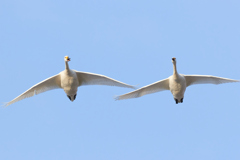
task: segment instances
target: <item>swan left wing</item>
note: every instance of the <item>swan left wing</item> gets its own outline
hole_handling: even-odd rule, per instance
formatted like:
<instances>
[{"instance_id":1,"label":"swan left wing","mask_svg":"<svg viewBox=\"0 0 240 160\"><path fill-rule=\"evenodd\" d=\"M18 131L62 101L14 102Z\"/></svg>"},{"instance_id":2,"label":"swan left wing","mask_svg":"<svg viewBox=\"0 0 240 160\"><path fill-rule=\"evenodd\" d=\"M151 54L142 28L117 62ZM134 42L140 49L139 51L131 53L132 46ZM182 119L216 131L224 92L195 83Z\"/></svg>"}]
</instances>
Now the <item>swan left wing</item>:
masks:
<instances>
[{"instance_id":1,"label":"swan left wing","mask_svg":"<svg viewBox=\"0 0 240 160\"><path fill-rule=\"evenodd\" d=\"M149 85L143 87L134 91L121 95L117 97L116 96L116 100L121 100L125 99L136 98L140 97L144 95L153 93L165 90L169 90L169 79L167 78L168 79L161 80Z\"/></svg>"},{"instance_id":2,"label":"swan left wing","mask_svg":"<svg viewBox=\"0 0 240 160\"><path fill-rule=\"evenodd\" d=\"M191 85L198 84L217 84L215 85L225 83L235 82L239 82L240 81L226 78L219 77L208 75L184 75L184 76L186 80L187 87Z\"/></svg>"},{"instance_id":3,"label":"swan left wing","mask_svg":"<svg viewBox=\"0 0 240 160\"><path fill-rule=\"evenodd\" d=\"M81 85L103 85L114 86L130 88L135 89L135 87L124 83L108 77L103 75L97 74L86 72L75 71L77 75L79 83L79 87Z\"/></svg>"},{"instance_id":4,"label":"swan left wing","mask_svg":"<svg viewBox=\"0 0 240 160\"><path fill-rule=\"evenodd\" d=\"M28 98L43 92L54 89L61 88L60 86L61 84L60 79L60 75L59 74L46 79L39 83L33 86L29 89L11 101L6 103L4 106L6 107L14 103L23 99Z\"/></svg>"}]
</instances>

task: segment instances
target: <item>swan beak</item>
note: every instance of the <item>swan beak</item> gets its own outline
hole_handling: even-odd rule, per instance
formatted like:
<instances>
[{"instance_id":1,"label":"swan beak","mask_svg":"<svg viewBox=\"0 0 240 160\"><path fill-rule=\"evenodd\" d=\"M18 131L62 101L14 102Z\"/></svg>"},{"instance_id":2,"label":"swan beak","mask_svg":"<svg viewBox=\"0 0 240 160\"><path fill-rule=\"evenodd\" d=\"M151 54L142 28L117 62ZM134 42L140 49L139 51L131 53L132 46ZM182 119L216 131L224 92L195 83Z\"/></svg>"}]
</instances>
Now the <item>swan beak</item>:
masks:
<instances>
[{"instance_id":1,"label":"swan beak","mask_svg":"<svg viewBox=\"0 0 240 160\"><path fill-rule=\"evenodd\" d=\"M69 61L70 61L70 59L67 55L66 57L66 60Z\"/></svg>"},{"instance_id":2,"label":"swan beak","mask_svg":"<svg viewBox=\"0 0 240 160\"><path fill-rule=\"evenodd\" d=\"M70 61L70 58L67 56L65 56L65 60L68 61Z\"/></svg>"}]
</instances>

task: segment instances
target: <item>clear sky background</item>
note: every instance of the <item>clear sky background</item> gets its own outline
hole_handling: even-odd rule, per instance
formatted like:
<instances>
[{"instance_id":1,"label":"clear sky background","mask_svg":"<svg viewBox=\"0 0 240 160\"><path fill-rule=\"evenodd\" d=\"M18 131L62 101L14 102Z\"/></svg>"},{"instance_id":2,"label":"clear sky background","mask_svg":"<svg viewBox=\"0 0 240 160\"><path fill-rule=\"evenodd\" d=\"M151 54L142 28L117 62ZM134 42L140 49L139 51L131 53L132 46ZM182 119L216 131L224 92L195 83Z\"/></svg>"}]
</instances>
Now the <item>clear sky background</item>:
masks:
<instances>
[{"instance_id":1,"label":"clear sky background","mask_svg":"<svg viewBox=\"0 0 240 160\"><path fill-rule=\"evenodd\" d=\"M240 48L240 1L214 0L181 1L155 0L142 1L136 0L121 0L117 1L109 0L100 1L96 0L70 0L66 1L48 0L2 0L0 4L0 47L1 61L0 65L1 81L0 102L8 102L37 83L64 70L64 56L68 54L71 59L69 64L72 69L105 75L123 82L141 87L165 78L172 75L173 69L171 58L176 56L179 73L186 74L212 75L240 80L239 68ZM54 90L20 101L0 110L0 160L50 160L54 159L63 160L69 159L74 160L162 160L238 160L240 156L240 83L229 83L220 85L195 85L186 89L184 103L176 105L170 90L144 96L140 98L118 101L113 100L115 95L119 95L132 91L131 89L105 86L84 86L79 88L76 100L72 102L68 99L63 90Z\"/></svg>"}]
</instances>

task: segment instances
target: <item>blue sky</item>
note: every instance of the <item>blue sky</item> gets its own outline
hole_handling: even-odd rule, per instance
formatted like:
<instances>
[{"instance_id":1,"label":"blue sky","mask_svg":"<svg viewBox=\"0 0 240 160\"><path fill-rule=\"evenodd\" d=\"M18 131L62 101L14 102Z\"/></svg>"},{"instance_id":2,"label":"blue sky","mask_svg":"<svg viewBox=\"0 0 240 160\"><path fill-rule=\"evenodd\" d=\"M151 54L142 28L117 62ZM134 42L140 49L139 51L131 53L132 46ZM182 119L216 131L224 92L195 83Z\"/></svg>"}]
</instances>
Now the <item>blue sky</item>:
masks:
<instances>
[{"instance_id":1,"label":"blue sky","mask_svg":"<svg viewBox=\"0 0 240 160\"><path fill-rule=\"evenodd\" d=\"M64 56L68 54L71 59L70 68L83 71L102 74L129 84L143 86L168 77L173 73L171 58L176 56L178 71L183 74L191 74L212 75L240 80L239 67L240 47L239 1L209 1L205 0L197 1L179 1L153 0L143 1L127 0L115 1L107 0L103 1L89 0L80 1L74 0L65 1L41 0L29 1L9 0L0 2L0 47L1 59L0 68L2 79L0 96L2 102L8 102L35 84L64 70ZM118 160L146 159L157 160L161 159L168 160L223 160L227 159L236 160L240 158L240 119L239 82L219 85L195 85L186 89L184 103L176 105L169 90L144 96L140 98L120 101L115 101L112 97L132 91L131 89L105 86L84 86L79 88L77 99L73 102L69 101L63 90L53 90L18 102L4 109L0 109L0 159L9 160L49 160L53 159Z\"/></svg>"}]
</instances>

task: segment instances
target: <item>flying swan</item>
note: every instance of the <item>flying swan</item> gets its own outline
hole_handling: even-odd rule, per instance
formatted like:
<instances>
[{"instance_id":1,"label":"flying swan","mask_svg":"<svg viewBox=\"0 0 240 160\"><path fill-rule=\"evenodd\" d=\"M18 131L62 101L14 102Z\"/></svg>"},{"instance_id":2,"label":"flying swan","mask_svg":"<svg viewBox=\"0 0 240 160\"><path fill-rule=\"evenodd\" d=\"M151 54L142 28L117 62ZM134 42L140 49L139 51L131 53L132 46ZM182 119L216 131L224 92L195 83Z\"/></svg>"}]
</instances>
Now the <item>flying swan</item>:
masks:
<instances>
[{"instance_id":1,"label":"flying swan","mask_svg":"<svg viewBox=\"0 0 240 160\"><path fill-rule=\"evenodd\" d=\"M105 85L112 86L125 87L135 89L135 87L121 82L108 77L103 75L85 72L82 72L69 69L69 67L68 63L71 59L67 56L64 57L65 65L65 70L61 72L58 74L46 79L39 83L33 86L29 89L11 101L5 104L5 108L6 107L16 102L26 98L31 97L40 93L54 89L57 89L62 88L65 92L66 93L68 98L73 102L75 100L77 93L78 87L84 85Z\"/></svg>"},{"instance_id":2,"label":"flying swan","mask_svg":"<svg viewBox=\"0 0 240 160\"><path fill-rule=\"evenodd\" d=\"M217 77L209 75L188 75L178 74L176 66L176 58L172 58L173 68L173 75L172 75L166 79L161 80L149 85L143 87L131 92L116 97L116 100L120 100L133 98L137 98L147 94L149 94L165 90L170 90L173 96L176 103L176 104L181 103L183 102L184 94L187 87L191 85L198 84L218 84L232 82L240 82L237 80L229 79L225 78Z\"/></svg>"}]
</instances>

